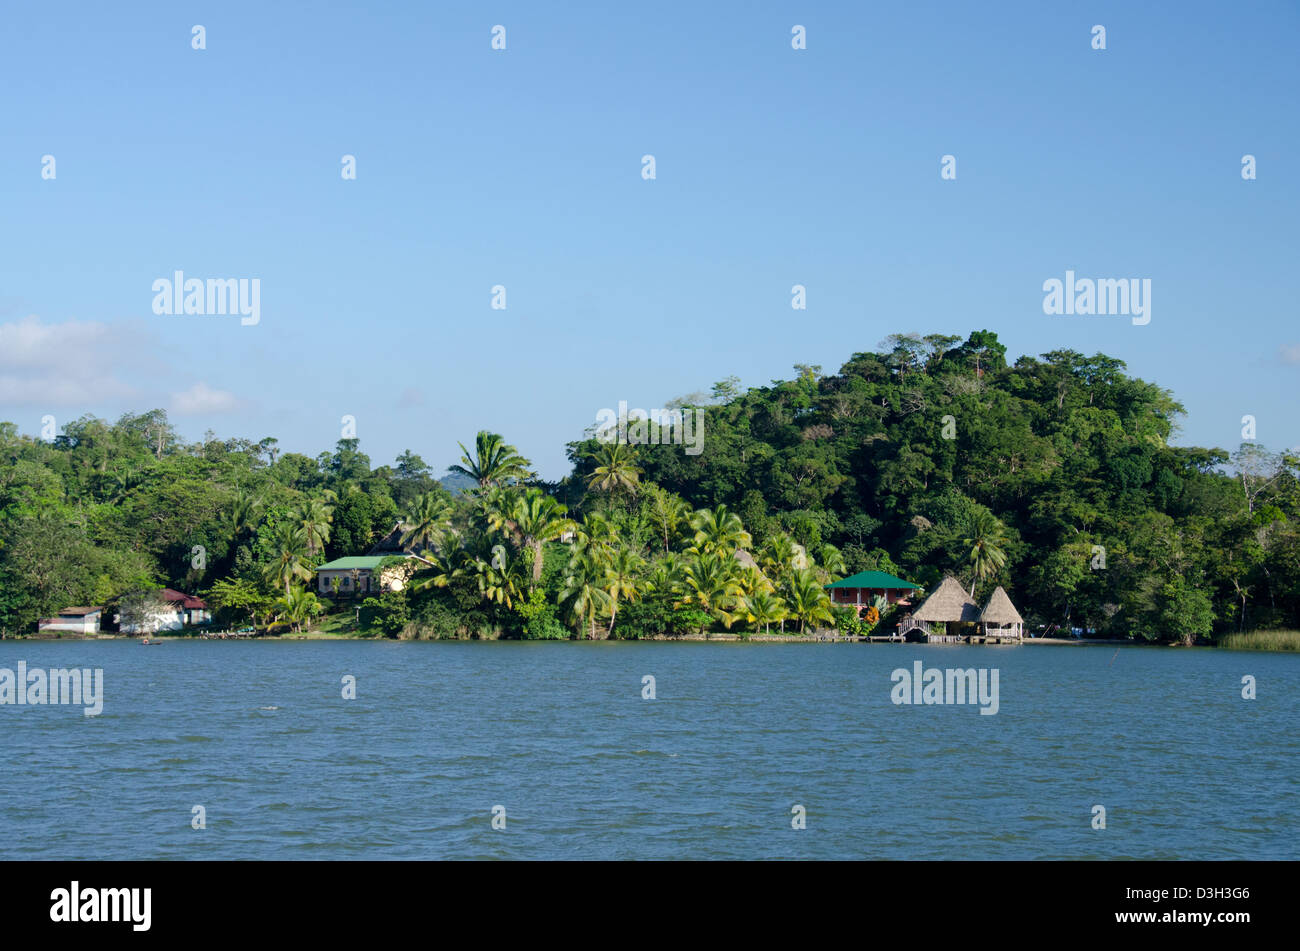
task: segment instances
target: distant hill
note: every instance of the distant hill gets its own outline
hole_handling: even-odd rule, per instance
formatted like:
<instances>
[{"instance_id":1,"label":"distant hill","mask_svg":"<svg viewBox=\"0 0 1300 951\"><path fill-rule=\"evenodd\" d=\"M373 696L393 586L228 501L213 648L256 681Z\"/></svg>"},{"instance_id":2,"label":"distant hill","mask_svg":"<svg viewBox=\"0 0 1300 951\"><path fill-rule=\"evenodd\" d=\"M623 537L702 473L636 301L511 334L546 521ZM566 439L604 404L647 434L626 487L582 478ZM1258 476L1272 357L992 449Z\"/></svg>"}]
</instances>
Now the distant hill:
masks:
<instances>
[{"instance_id":1,"label":"distant hill","mask_svg":"<svg viewBox=\"0 0 1300 951\"><path fill-rule=\"evenodd\" d=\"M439 480L440 484L450 492L453 496L477 485L474 479L462 473L452 472L444 476Z\"/></svg>"}]
</instances>

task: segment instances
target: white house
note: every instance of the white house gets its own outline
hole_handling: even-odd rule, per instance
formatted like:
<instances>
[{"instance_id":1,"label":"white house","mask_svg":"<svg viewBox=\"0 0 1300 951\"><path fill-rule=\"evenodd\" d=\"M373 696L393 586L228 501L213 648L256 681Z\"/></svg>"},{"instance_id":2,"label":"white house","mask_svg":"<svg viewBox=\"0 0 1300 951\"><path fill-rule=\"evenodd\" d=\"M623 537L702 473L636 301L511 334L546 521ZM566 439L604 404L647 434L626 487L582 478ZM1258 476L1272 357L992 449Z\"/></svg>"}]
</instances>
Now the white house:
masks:
<instances>
[{"instance_id":1,"label":"white house","mask_svg":"<svg viewBox=\"0 0 1300 951\"><path fill-rule=\"evenodd\" d=\"M212 616L203 600L169 588L164 588L160 593L161 599L167 603L167 608L153 614L145 621L138 624L122 624L120 614L113 619L120 625L120 632L126 634L153 633L163 630L180 630L210 621Z\"/></svg>"},{"instance_id":2,"label":"white house","mask_svg":"<svg viewBox=\"0 0 1300 951\"><path fill-rule=\"evenodd\" d=\"M38 619L38 631L67 632L82 634L99 634L102 611L102 607L69 607L61 610L56 617Z\"/></svg>"}]
</instances>

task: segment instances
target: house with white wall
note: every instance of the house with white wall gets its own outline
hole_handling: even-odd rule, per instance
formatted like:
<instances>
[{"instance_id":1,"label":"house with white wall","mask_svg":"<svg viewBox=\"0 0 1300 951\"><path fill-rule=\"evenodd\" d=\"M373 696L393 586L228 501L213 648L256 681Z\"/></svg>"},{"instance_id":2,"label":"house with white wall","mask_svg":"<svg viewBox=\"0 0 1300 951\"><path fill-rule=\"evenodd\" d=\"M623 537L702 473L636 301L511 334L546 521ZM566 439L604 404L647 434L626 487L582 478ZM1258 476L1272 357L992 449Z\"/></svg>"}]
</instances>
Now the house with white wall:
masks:
<instances>
[{"instance_id":1,"label":"house with white wall","mask_svg":"<svg viewBox=\"0 0 1300 951\"><path fill-rule=\"evenodd\" d=\"M61 610L56 617L38 619L38 632L65 632L81 634L99 634L102 614L102 607L68 607Z\"/></svg>"},{"instance_id":2,"label":"house with white wall","mask_svg":"<svg viewBox=\"0 0 1300 951\"><path fill-rule=\"evenodd\" d=\"M126 634L144 634L167 630L175 631L206 623L211 620L211 613L203 600L188 594L165 587L159 594L166 607L150 615L146 620L139 623L121 623L121 616L116 614L114 621L119 624L121 633Z\"/></svg>"}]
</instances>

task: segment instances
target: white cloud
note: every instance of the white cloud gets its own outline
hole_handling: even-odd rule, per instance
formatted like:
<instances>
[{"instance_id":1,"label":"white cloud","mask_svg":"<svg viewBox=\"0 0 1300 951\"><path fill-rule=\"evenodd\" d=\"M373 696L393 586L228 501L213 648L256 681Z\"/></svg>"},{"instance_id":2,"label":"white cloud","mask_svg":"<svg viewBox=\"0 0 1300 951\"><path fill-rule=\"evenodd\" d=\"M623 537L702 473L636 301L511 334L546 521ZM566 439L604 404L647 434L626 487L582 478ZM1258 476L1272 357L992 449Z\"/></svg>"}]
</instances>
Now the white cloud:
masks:
<instances>
[{"instance_id":1,"label":"white cloud","mask_svg":"<svg viewBox=\"0 0 1300 951\"><path fill-rule=\"evenodd\" d=\"M32 315L20 321L0 324L0 370L48 369L52 364L86 363L92 360L112 343L112 332L109 326L101 323L69 321L61 324L44 324L39 317Z\"/></svg>"},{"instance_id":2,"label":"white cloud","mask_svg":"<svg viewBox=\"0 0 1300 951\"><path fill-rule=\"evenodd\" d=\"M135 397L137 389L114 375L131 369L122 365L121 356L131 351L124 332L105 323L72 321L45 324L38 316L32 315L18 321L0 323L0 404L15 405L61 406L95 404L110 400Z\"/></svg>"},{"instance_id":3,"label":"white cloud","mask_svg":"<svg viewBox=\"0 0 1300 951\"><path fill-rule=\"evenodd\" d=\"M1295 365L1300 363L1300 344L1295 344L1291 345L1282 345L1279 349L1279 356L1283 363Z\"/></svg>"},{"instance_id":4,"label":"white cloud","mask_svg":"<svg viewBox=\"0 0 1300 951\"><path fill-rule=\"evenodd\" d=\"M217 414L237 411L245 406L244 401L232 393L214 388L203 382L198 382L183 392L172 394L172 409L178 415L200 415Z\"/></svg>"}]
</instances>

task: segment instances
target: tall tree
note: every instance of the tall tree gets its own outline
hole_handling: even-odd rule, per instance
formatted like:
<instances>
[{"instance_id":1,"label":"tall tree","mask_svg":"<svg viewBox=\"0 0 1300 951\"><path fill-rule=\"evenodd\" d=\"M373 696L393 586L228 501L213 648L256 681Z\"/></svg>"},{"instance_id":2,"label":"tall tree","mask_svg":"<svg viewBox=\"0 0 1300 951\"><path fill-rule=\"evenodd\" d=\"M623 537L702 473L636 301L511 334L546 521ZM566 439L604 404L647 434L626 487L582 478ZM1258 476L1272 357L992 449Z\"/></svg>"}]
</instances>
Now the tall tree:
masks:
<instances>
[{"instance_id":1,"label":"tall tree","mask_svg":"<svg viewBox=\"0 0 1300 951\"><path fill-rule=\"evenodd\" d=\"M501 485L530 478L533 474L530 470L531 463L519 453L515 447L505 442L502 436L481 430L476 437L476 448L473 457L463 443L459 444L463 454L461 463L450 466L449 471L460 473L474 479L480 489L493 485Z\"/></svg>"}]
</instances>

